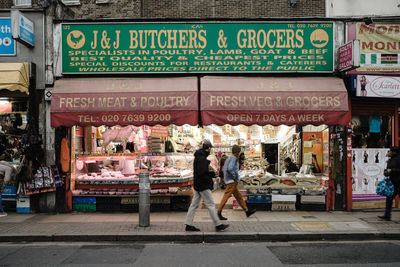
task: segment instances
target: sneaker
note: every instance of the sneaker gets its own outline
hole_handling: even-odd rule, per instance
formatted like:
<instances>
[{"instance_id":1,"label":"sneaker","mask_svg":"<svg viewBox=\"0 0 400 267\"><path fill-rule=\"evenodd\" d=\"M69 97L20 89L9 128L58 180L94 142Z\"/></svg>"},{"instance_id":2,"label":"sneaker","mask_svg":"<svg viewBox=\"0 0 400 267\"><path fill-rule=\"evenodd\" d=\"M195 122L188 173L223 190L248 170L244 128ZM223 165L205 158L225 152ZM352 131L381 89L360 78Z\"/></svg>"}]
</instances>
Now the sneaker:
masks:
<instances>
[{"instance_id":1,"label":"sneaker","mask_svg":"<svg viewBox=\"0 0 400 267\"><path fill-rule=\"evenodd\" d=\"M0 218L1 217L7 216L7 213L5 212L1 212L0 214Z\"/></svg>"},{"instance_id":2,"label":"sneaker","mask_svg":"<svg viewBox=\"0 0 400 267\"><path fill-rule=\"evenodd\" d=\"M186 231L193 232L197 232L201 231L200 229L195 227L195 226L190 225L186 225L185 230Z\"/></svg>"},{"instance_id":3,"label":"sneaker","mask_svg":"<svg viewBox=\"0 0 400 267\"><path fill-rule=\"evenodd\" d=\"M227 220L227 218L223 216L221 212L219 212L218 215L219 219L222 220Z\"/></svg>"},{"instance_id":4,"label":"sneaker","mask_svg":"<svg viewBox=\"0 0 400 267\"><path fill-rule=\"evenodd\" d=\"M383 220L389 221L392 219L389 217L383 216L379 216L377 217Z\"/></svg>"},{"instance_id":5,"label":"sneaker","mask_svg":"<svg viewBox=\"0 0 400 267\"><path fill-rule=\"evenodd\" d=\"M253 210L248 210L245 212L247 217L249 217L256 212L256 209L251 209Z\"/></svg>"},{"instance_id":6,"label":"sneaker","mask_svg":"<svg viewBox=\"0 0 400 267\"><path fill-rule=\"evenodd\" d=\"M229 224L222 224L217 226L216 227L216 231L219 232L224 230L229 227Z\"/></svg>"}]
</instances>

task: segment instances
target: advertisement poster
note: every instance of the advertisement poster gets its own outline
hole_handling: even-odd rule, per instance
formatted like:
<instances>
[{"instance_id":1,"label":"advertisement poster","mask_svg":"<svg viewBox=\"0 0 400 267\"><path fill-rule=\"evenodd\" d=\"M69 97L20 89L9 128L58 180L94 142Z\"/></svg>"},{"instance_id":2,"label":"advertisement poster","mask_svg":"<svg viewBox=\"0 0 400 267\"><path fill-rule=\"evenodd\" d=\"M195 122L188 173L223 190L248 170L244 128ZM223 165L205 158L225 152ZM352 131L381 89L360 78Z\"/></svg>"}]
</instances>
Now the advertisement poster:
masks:
<instances>
[{"instance_id":1,"label":"advertisement poster","mask_svg":"<svg viewBox=\"0 0 400 267\"><path fill-rule=\"evenodd\" d=\"M303 163L313 165L313 172L316 173L323 173L323 133L321 132L304 132L303 135L303 159L304 159Z\"/></svg>"},{"instance_id":2,"label":"advertisement poster","mask_svg":"<svg viewBox=\"0 0 400 267\"><path fill-rule=\"evenodd\" d=\"M88 24L62 24L62 72L72 74L125 73L232 73L255 72L334 72L333 49L334 45L333 30L333 23L124 23Z\"/></svg>"},{"instance_id":3,"label":"advertisement poster","mask_svg":"<svg viewBox=\"0 0 400 267\"><path fill-rule=\"evenodd\" d=\"M352 186L353 200L368 200L385 199L385 196L380 196L376 194L376 189L378 182L385 178L384 177L383 173L386 166L386 162L388 159L386 156L388 149L352 149L352 180L351 178Z\"/></svg>"},{"instance_id":4,"label":"advertisement poster","mask_svg":"<svg viewBox=\"0 0 400 267\"><path fill-rule=\"evenodd\" d=\"M372 97L398 98L400 98L400 77L381 76L357 75L357 96Z\"/></svg>"},{"instance_id":5,"label":"advertisement poster","mask_svg":"<svg viewBox=\"0 0 400 267\"><path fill-rule=\"evenodd\" d=\"M356 71L400 71L400 63L399 59L400 55L400 48L399 44L400 40L399 33L400 24L392 23L376 23L368 25L364 23L356 23L356 35L355 39L360 40L360 67Z\"/></svg>"}]
</instances>

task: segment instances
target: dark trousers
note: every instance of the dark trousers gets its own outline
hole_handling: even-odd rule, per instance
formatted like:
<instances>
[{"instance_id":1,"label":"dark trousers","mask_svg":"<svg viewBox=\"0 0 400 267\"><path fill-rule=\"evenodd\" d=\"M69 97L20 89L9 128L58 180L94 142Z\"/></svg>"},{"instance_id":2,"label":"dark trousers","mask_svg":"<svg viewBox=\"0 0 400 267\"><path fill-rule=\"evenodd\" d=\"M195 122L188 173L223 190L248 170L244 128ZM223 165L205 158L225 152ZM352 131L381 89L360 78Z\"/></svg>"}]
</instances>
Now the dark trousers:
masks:
<instances>
[{"instance_id":1,"label":"dark trousers","mask_svg":"<svg viewBox=\"0 0 400 267\"><path fill-rule=\"evenodd\" d=\"M399 194L399 191L397 190L396 189L392 197L386 197L386 207L384 216L388 218L391 218L391 214L393 203L394 198Z\"/></svg>"}]
</instances>

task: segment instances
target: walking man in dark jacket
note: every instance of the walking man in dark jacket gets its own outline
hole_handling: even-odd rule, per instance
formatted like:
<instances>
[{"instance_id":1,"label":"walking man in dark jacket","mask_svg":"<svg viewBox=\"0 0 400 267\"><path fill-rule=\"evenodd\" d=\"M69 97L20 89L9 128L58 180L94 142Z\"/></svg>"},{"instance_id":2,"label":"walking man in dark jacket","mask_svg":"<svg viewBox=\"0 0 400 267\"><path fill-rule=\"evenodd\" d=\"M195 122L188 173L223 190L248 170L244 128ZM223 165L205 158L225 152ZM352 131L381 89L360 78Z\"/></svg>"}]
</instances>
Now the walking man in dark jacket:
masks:
<instances>
[{"instance_id":1,"label":"walking man in dark jacket","mask_svg":"<svg viewBox=\"0 0 400 267\"><path fill-rule=\"evenodd\" d=\"M389 159L387 163L387 167L384 173L384 175L389 177L394 186L394 191L393 196L387 197L386 198L386 207L384 216L377 216L380 218L384 220L390 221L391 219L391 212L393 203L393 199L397 196L396 195L400 193L400 151L399 147L391 147L387 155L388 155Z\"/></svg>"},{"instance_id":2,"label":"walking man in dark jacket","mask_svg":"<svg viewBox=\"0 0 400 267\"><path fill-rule=\"evenodd\" d=\"M194 174L194 187L193 198L186 217L185 224L186 226L185 231L199 231L201 230L192 225L196 211L199 206L201 199L203 199L205 205L209 211L210 216L216 226L216 231L221 231L225 229L230 225L226 224L222 224L217 215L217 213L211 190L213 189L213 179L212 175L209 170L210 161L206 159L209 156L212 146L211 142L208 140L204 140L201 149L197 150L194 155L195 156L193 168Z\"/></svg>"}]
</instances>

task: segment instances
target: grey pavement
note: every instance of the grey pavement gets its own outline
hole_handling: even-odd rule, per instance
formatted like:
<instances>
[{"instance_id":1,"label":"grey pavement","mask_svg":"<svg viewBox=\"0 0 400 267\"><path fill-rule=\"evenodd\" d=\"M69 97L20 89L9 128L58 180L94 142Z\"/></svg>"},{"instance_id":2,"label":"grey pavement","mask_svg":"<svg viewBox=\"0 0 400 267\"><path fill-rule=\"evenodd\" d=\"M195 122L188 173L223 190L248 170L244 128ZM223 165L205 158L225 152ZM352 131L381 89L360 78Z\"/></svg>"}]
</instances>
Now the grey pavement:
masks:
<instances>
[{"instance_id":1,"label":"grey pavement","mask_svg":"<svg viewBox=\"0 0 400 267\"><path fill-rule=\"evenodd\" d=\"M198 209L193 223L203 231L195 233L188 233L184 231L185 212L165 212L151 213L150 217L151 225L147 227L138 227L138 213L78 213L56 214L20 214L10 213L5 217L0 217L0 242L11 242L26 241L37 242L56 241L60 242L83 241L105 241L184 242L229 242L252 241L341 240L385 240L389 239L400 240L400 211L393 212L392 221L382 221L376 217L382 214L382 211L352 212L339 211L333 212L317 212L295 211L289 212L259 211L248 219L243 211L233 210L224 210L224 214L229 220L230 227L224 232L217 233L206 209Z\"/></svg>"},{"instance_id":2,"label":"grey pavement","mask_svg":"<svg viewBox=\"0 0 400 267\"><path fill-rule=\"evenodd\" d=\"M13 243L0 243L0 266L138 266L216 266L220 267L225 266L311 266L315 267L320 266L358 266L362 267L383 266L399 266L400 262L400 241L353 241L347 242L339 241L333 242L321 241L317 242L242 242L215 244L205 243L191 244L157 243L86 242Z\"/></svg>"}]
</instances>

